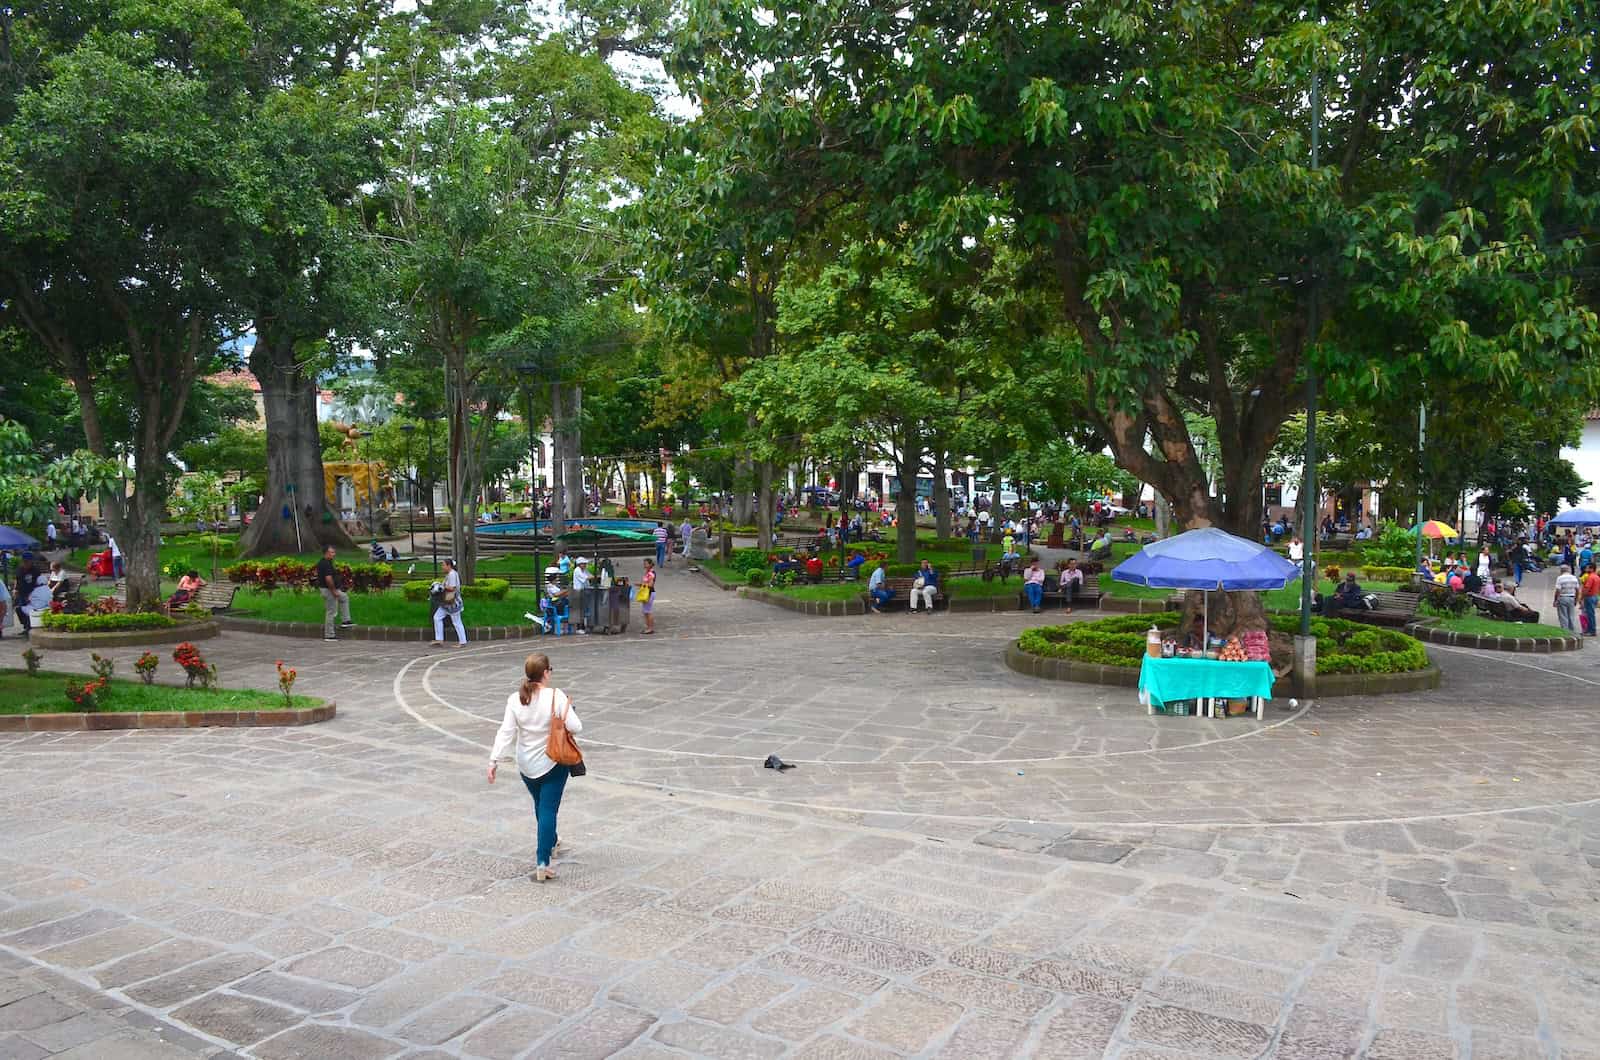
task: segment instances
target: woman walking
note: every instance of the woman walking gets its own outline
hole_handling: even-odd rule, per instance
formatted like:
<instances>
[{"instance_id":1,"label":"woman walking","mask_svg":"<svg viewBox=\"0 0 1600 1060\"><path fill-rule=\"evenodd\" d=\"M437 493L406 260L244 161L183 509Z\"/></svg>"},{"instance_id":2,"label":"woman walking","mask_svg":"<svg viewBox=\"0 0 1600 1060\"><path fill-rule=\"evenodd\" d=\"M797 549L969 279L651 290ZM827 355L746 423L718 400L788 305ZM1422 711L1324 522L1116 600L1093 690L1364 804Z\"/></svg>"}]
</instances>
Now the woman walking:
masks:
<instances>
[{"instance_id":1,"label":"woman walking","mask_svg":"<svg viewBox=\"0 0 1600 1060\"><path fill-rule=\"evenodd\" d=\"M460 578L451 559L445 557L443 561L445 574L442 580L442 591L432 616L435 646L443 646L443 624L447 615L453 624L458 637L458 646L465 645L467 639L461 615L463 607Z\"/></svg>"},{"instance_id":2,"label":"woman walking","mask_svg":"<svg viewBox=\"0 0 1600 1060\"><path fill-rule=\"evenodd\" d=\"M645 572L642 579L640 591L641 611L645 621L644 634L651 634L655 633L653 614L656 576L655 563L647 557L644 561Z\"/></svg>"},{"instance_id":3,"label":"woman walking","mask_svg":"<svg viewBox=\"0 0 1600 1060\"><path fill-rule=\"evenodd\" d=\"M563 725L569 734L581 731L582 725L565 692L550 686L551 664L546 654L536 653L526 656L521 686L508 696L504 718L493 745L487 775L490 785L496 780L497 762L514 747L519 772L533 800L537 826L535 881L556 878L550 867L551 855L558 844L557 815L570 767L556 763L546 753L552 725Z\"/></svg>"}]
</instances>

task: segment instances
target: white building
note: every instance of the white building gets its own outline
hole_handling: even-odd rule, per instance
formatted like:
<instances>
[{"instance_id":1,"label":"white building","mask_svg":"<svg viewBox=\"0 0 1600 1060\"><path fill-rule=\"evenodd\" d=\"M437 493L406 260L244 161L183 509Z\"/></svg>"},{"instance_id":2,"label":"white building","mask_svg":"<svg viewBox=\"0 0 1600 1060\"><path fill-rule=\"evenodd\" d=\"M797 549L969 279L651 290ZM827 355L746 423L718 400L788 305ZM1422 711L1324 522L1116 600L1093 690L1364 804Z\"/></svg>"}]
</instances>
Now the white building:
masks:
<instances>
[{"instance_id":1,"label":"white building","mask_svg":"<svg viewBox=\"0 0 1600 1060\"><path fill-rule=\"evenodd\" d=\"M1580 477L1588 481L1590 485L1581 506L1592 507L1600 502L1600 409L1588 411L1584 421L1580 442L1576 448L1563 447L1560 455L1570 461Z\"/></svg>"}]
</instances>

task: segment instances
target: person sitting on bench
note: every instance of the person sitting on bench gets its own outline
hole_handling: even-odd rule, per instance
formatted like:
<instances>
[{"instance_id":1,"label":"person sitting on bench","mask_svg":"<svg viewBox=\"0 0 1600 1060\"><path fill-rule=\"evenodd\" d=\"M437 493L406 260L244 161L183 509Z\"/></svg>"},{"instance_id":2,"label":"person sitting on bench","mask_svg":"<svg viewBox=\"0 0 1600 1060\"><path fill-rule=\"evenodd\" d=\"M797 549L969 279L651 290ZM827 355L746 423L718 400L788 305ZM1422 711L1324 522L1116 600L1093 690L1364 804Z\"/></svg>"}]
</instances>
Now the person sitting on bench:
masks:
<instances>
[{"instance_id":1,"label":"person sitting on bench","mask_svg":"<svg viewBox=\"0 0 1600 1060\"><path fill-rule=\"evenodd\" d=\"M809 581L814 584L820 583L822 579L823 567L823 562L818 552L814 552L806 559L804 567Z\"/></svg>"},{"instance_id":2,"label":"person sitting on bench","mask_svg":"<svg viewBox=\"0 0 1600 1060\"><path fill-rule=\"evenodd\" d=\"M1025 595L1033 613L1039 614L1044 585L1045 573L1036 556L1027 569L1023 571L1023 586Z\"/></svg>"},{"instance_id":3,"label":"person sitting on bench","mask_svg":"<svg viewBox=\"0 0 1600 1060\"><path fill-rule=\"evenodd\" d=\"M868 591L871 609L877 613L881 613L881 606L893 598L894 592L885 585L887 560L880 559L869 580Z\"/></svg>"},{"instance_id":4,"label":"person sitting on bench","mask_svg":"<svg viewBox=\"0 0 1600 1060\"><path fill-rule=\"evenodd\" d=\"M1067 559L1065 568L1060 572L1059 581L1060 590L1063 598L1063 605L1066 613L1071 613L1073 605L1078 594L1083 589L1084 579L1083 571L1079 568L1077 559Z\"/></svg>"},{"instance_id":5,"label":"person sitting on bench","mask_svg":"<svg viewBox=\"0 0 1600 1060\"><path fill-rule=\"evenodd\" d=\"M195 595L206 583L198 574L196 570L190 569L180 579L175 593L169 598L168 605L169 610L185 606L192 601Z\"/></svg>"},{"instance_id":6,"label":"person sitting on bench","mask_svg":"<svg viewBox=\"0 0 1600 1060\"><path fill-rule=\"evenodd\" d=\"M385 562L387 558L387 553L385 549L377 539L373 539L369 550L370 556L372 561L378 563Z\"/></svg>"},{"instance_id":7,"label":"person sitting on bench","mask_svg":"<svg viewBox=\"0 0 1600 1060\"><path fill-rule=\"evenodd\" d=\"M932 568L928 559L923 559L909 595L909 610L914 613L918 608L919 599L923 600L929 613L933 610L934 602L938 592L938 572Z\"/></svg>"},{"instance_id":8,"label":"person sitting on bench","mask_svg":"<svg viewBox=\"0 0 1600 1060\"><path fill-rule=\"evenodd\" d=\"M1353 572L1348 572L1343 580L1335 590L1332 600L1330 616L1340 610L1366 610L1364 596Z\"/></svg>"}]
</instances>

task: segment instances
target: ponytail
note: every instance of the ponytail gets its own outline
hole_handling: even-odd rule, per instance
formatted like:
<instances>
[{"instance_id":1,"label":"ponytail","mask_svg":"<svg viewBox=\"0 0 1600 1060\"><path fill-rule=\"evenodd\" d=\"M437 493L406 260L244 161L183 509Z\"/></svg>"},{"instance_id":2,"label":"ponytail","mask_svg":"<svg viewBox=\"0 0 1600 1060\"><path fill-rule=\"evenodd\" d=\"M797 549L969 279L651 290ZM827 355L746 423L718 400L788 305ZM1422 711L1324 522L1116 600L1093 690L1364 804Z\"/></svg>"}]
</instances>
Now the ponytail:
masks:
<instances>
[{"instance_id":1,"label":"ponytail","mask_svg":"<svg viewBox=\"0 0 1600 1060\"><path fill-rule=\"evenodd\" d=\"M524 705L531 703L534 694L550 668L548 656L542 653L532 653L527 656L524 663L524 678L519 689L519 700Z\"/></svg>"}]
</instances>

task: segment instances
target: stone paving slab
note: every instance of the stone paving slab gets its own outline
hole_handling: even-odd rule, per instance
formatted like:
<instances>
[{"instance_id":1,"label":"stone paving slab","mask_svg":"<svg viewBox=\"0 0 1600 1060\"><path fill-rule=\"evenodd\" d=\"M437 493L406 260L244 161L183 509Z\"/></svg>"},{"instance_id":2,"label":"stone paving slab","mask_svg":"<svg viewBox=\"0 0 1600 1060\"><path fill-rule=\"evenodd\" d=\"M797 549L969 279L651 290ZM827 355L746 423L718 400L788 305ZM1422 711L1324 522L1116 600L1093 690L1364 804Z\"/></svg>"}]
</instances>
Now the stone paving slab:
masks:
<instances>
[{"instance_id":1,"label":"stone paving slab","mask_svg":"<svg viewBox=\"0 0 1600 1060\"><path fill-rule=\"evenodd\" d=\"M629 1056L1581 1057L1600 1044L1600 763L1600 685L1570 658L1541 660L1537 670L1440 648L1441 692L1272 711L1266 723L1147 717L1121 693L1039 687L999 665L997 652L1032 616L943 616L917 623L784 618L670 570L663 578L660 637L543 639L585 720L591 775L568 785L556 882L533 884L531 807L519 784L484 785L481 767L522 646L494 644L441 654L402 645L292 645L304 690L340 700L339 717L313 729L0 735L0 1056L510 1057ZM267 683L284 643L227 634L207 645L228 683ZM802 764L781 775L758 764L771 749ZM83 767L93 757L93 799L84 796Z\"/></svg>"}]
</instances>

